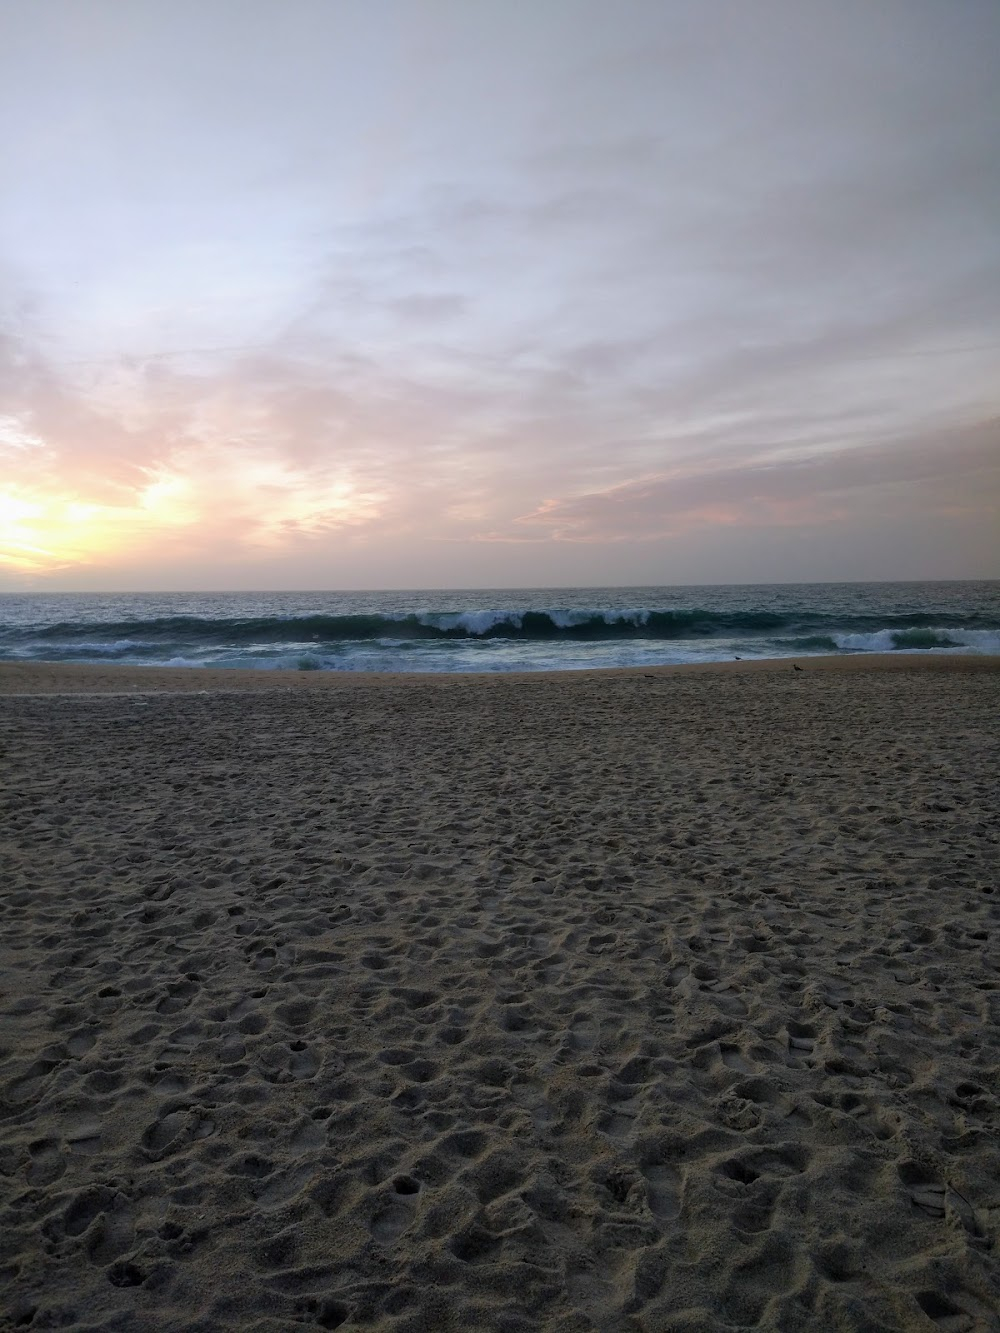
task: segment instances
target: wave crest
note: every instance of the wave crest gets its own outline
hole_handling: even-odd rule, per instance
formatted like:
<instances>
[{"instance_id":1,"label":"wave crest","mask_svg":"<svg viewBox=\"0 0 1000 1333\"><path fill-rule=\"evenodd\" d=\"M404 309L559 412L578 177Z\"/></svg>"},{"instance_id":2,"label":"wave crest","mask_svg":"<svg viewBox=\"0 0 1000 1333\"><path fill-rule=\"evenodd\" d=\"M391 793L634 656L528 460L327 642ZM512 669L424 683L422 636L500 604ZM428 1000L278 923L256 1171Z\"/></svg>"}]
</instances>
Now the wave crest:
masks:
<instances>
[{"instance_id":1,"label":"wave crest","mask_svg":"<svg viewBox=\"0 0 1000 1333\"><path fill-rule=\"evenodd\" d=\"M980 616L925 615L849 617L818 612L728 611L687 608L660 610L638 607L629 609L507 608L416 612L401 614L313 614L243 618L214 618L188 615L100 624L71 621L17 629L0 626L0 640L15 647L18 643L59 644L86 654L89 648L113 656L132 649L175 643L240 647L297 644L306 649L317 643L467 639L556 640L599 641L612 639L675 640L768 638L812 651L865 651L968 646L994 652L1000 644L1000 625L978 623Z\"/></svg>"}]
</instances>

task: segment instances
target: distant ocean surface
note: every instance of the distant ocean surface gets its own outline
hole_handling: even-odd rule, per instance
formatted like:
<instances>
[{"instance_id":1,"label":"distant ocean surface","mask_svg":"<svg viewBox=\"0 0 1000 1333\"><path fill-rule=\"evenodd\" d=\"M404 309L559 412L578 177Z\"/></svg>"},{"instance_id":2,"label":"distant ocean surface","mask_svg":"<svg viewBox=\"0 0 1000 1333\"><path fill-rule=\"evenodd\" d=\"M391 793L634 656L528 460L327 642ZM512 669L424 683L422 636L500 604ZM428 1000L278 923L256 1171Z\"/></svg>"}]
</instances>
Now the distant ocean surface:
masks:
<instances>
[{"instance_id":1,"label":"distant ocean surface","mask_svg":"<svg viewBox=\"0 0 1000 1333\"><path fill-rule=\"evenodd\" d=\"M0 660L353 671L486 672L597 668L882 651L1000 653L1000 581L991 582L763 585L447 591L172 594L0 594Z\"/></svg>"}]
</instances>

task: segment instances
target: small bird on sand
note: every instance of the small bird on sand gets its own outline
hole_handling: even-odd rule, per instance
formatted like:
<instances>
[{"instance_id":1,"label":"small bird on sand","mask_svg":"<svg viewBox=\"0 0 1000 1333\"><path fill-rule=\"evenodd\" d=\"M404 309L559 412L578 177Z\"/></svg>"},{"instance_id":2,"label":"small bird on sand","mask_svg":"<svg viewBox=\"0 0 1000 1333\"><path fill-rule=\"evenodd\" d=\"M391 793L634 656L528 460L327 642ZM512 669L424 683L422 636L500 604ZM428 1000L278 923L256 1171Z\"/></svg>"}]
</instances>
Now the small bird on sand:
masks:
<instances>
[{"instance_id":1,"label":"small bird on sand","mask_svg":"<svg viewBox=\"0 0 1000 1333\"><path fill-rule=\"evenodd\" d=\"M793 664L793 671L800 672L803 670L798 664Z\"/></svg>"},{"instance_id":2,"label":"small bird on sand","mask_svg":"<svg viewBox=\"0 0 1000 1333\"><path fill-rule=\"evenodd\" d=\"M741 661L742 659L740 656L736 655L735 656L735 660L737 661Z\"/></svg>"}]
</instances>

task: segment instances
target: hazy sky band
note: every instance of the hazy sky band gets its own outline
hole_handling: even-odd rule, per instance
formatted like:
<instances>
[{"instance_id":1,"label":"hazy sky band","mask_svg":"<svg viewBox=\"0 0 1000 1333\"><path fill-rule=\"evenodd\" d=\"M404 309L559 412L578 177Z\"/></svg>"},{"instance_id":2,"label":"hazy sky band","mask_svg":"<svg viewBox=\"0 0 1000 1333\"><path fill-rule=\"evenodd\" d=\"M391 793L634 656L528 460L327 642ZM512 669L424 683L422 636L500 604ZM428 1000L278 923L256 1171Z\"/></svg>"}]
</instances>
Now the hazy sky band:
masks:
<instances>
[{"instance_id":1,"label":"hazy sky band","mask_svg":"<svg viewBox=\"0 0 1000 1333\"><path fill-rule=\"evenodd\" d=\"M305 587L997 576L996 502L1000 444L1000 10L994 3L543 3L159 3L0 3L0 166L0 587Z\"/></svg>"}]
</instances>

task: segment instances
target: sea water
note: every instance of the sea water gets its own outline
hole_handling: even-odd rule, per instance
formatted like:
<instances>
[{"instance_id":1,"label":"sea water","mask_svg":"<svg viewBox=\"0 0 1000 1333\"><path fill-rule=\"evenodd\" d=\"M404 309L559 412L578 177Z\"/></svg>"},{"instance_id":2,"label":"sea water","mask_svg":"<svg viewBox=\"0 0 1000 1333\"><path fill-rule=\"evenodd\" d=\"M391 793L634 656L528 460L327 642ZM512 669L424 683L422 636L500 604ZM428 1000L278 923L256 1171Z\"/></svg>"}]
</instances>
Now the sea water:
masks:
<instances>
[{"instance_id":1,"label":"sea water","mask_svg":"<svg viewBox=\"0 0 1000 1333\"><path fill-rule=\"evenodd\" d=\"M1000 653L1000 581L974 582L882 583L346 592L111 594L0 594L0 661L43 661L348 671L485 672L596 668L887 651L921 653Z\"/></svg>"}]
</instances>

